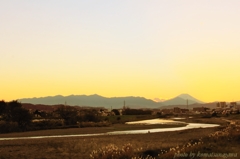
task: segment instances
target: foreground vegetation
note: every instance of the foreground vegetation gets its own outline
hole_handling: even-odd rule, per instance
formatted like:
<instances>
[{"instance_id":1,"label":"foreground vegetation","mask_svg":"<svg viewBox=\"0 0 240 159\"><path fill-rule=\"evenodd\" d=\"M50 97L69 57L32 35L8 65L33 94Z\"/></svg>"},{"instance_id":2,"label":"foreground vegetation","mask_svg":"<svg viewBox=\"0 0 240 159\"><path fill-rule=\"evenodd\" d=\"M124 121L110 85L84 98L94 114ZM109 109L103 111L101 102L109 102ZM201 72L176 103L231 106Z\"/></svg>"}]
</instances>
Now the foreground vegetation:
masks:
<instances>
[{"instance_id":1,"label":"foreground vegetation","mask_svg":"<svg viewBox=\"0 0 240 159\"><path fill-rule=\"evenodd\" d=\"M187 130L172 132L166 132L130 135L111 135L99 136L77 137L55 138L36 139L18 140L4 140L0 142L0 158L4 159L13 158L46 158L44 159L53 158L76 158L108 159L112 158L115 159L126 158L126 159L139 158L193 158L188 155L195 155L195 158L210 158L205 155L220 155L217 157L210 157L212 158L223 158L222 154L229 157L227 158L239 158L235 155L239 156L240 148L239 144L240 140L240 121L237 116L230 117L226 118L198 119L191 119L204 123L217 123L222 125L220 127L210 128L191 129ZM34 133L33 137L38 133L42 135L59 134L88 133L92 133L103 132L110 129L123 129L120 123L118 128L116 127L86 128L78 129L80 128L56 130L48 130L20 133L1 134L0 138L7 137L16 136L16 134Z\"/></svg>"}]
</instances>

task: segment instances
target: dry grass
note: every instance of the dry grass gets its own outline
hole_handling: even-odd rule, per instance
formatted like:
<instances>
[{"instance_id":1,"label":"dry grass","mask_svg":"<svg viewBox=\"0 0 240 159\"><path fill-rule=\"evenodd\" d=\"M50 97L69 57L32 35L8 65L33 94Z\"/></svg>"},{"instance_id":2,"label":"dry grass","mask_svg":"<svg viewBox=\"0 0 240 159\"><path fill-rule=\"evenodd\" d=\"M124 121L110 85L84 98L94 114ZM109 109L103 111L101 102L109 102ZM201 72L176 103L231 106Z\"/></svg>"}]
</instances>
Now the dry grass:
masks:
<instances>
[{"instance_id":1,"label":"dry grass","mask_svg":"<svg viewBox=\"0 0 240 159\"><path fill-rule=\"evenodd\" d=\"M216 128L212 128L208 129L195 129L183 131L172 132L152 133L148 134L126 135L111 135L105 136L83 137L61 138L30 139L26 140L18 140L0 141L0 158L43 158L84 158L88 159L93 150L97 150L110 144L114 144L118 147L123 147L126 143L130 143L134 149L140 148L144 151L151 150L167 149L174 146L183 144L191 139L202 137L207 135L216 131Z\"/></svg>"},{"instance_id":2,"label":"dry grass","mask_svg":"<svg viewBox=\"0 0 240 159\"><path fill-rule=\"evenodd\" d=\"M226 152L235 153L240 152L240 148L239 144L240 140L240 128L239 124L230 124L225 128L225 122L223 122L223 127L193 129L181 131L171 132L152 133L146 134L112 135L85 137L48 138L42 139L14 140L0 141L0 159L24 158L49 159L69 158L89 159L92 153L92 158L103 158L103 151L108 151L105 156L105 158L111 158L112 153L124 154L113 157L120 158L125 155L123 158L130 158L134 157L139 158L145 158L149 155L155 156L155 158L173 158L176 153L187 153L200 151L209 153L210 152ZM93 133L104 132L107 128L82 128L80 129L69 129L58 131L60 130L52 130L32 132L25 132L28 133L38 133L42 135L45 135L53 133L65 134L78 133ZM108 127L110 131L114 129L129 129L117 125L116 128ZM129 151L123 151L121 150L129 146ZM13 133L14 134L1 134L0 137L7 135L17 135ZM220 119L213 122L217 122L221 123Z\"/></svg>"}]
</instances>

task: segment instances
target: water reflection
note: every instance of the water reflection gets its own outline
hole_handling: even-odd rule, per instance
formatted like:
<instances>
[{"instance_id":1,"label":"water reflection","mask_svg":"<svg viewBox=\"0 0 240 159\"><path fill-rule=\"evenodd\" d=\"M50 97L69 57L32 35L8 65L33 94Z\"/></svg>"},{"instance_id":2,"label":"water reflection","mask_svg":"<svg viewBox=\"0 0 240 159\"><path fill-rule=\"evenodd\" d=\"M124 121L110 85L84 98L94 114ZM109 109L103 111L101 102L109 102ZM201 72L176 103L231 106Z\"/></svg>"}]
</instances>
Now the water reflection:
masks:
<instances>
[{"instance_id":1,"label":"water reflection","mask_svg":"<svg viewBox=\"0 0 240 159\"><path fill-rule=\"evenodd\" d=\"M176 120L182 120L187 118L174 117L176 118L170 118ZM191 118L190 116L189 118Z\"/></svg>"},{"instance_id":2,"label":"water reflection","mask_svg":"<svg viewBox=\"0 0 240 159\"><path fill-rule=\"evenodd\" d=\"M216 127L220 125L214 124L209 124L193 123L187 123L189 124L183 127L169 128L159 128L151 129L139 130L135 130L121 131L117 131L107 133L109 134L142 134L151 132L150 133L160 132L177 131L190 129L197 128L205 128Z\"/></svg>"},{"instance_id":3,"label":"water reflection","mask_svg":"<svg viewBox=\"0 0 240 159\"><path fill-rule=\"evenodd\" d=\"M186 122L175 121L173 120L157 119L149 119L151 120L146 120L136 121L130 122L126 122L126 124L142 124L146 125L157 124L181 124Z\"/></svg>"},{"instance_id":4,"label":"water reflection","mask_svg":"<svg viewBox=\"0 0 240 159\"><path fill-rule=\"evenodd\" d=\"M50 138L69 137L78 137L91 136L110 135L130 134L138 134L153 133L160 132L177 131L190 129L197 128L205 128L216 127L220 125L214 124L195 123L187 123L188 125L182 127L168 128L156 128L152 129L136 130L117 131L108 132L106 133L88 134L84 134L68 135L61 135L45 136L41 136L23 137L3 138L0 138L0 140L9 140L26 139L35 139ZM183 122L175 121L171 120L153 119L151 120L145 120L134 122L128 122L125 124L167 124L172 123L177 124L184 123L186 122Z\"/></svg>"}]
</instances>

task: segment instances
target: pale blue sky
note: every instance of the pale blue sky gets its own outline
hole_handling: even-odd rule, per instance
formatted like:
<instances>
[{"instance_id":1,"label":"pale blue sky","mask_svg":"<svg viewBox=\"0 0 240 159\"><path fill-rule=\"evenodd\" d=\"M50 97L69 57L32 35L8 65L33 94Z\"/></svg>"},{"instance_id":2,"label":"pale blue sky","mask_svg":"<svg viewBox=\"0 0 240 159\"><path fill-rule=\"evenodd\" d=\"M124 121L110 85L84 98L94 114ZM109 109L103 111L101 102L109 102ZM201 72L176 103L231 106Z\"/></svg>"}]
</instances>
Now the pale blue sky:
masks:
<instances>
[{"instance_id":1,"label":"pale blue sky","mask_svg":"<svg viewBox=\"0 0 240 159\"><path fill-rule=\"evenodd\" d=\"M105 96L142 96L152 99L156 97L167 99L182 93L188 93L199 98L204 101L223 100L229 100L238 98L236 93L240 86L237 82L240 78L236 71L240 68L239 60L240 56L240 17L240 1L236 0L180 0L158 0L154 0L84 1L43 0L39 1L21 0L0 1L0 56L0 66L2 77L0 86L4 91L0 96L7 100L18 98L61 94L65 95L72 94L92 94L96 93ZM232 93L228 94L224 93L223 89Z\"/></svg>"}]
</instances>

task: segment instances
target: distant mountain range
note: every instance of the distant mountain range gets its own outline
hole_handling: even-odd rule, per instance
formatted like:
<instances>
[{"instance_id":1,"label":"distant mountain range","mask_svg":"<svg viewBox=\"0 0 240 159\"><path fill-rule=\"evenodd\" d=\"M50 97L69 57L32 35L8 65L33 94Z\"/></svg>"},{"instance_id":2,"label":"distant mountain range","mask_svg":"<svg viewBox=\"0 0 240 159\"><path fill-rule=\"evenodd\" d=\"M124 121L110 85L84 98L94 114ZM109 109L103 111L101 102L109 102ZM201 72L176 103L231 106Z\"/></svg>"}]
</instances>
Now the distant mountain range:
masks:
<instances>
[{"instance_id":1,"label":"distant mountain range","mask_svg":"<svg viewBox=\"0 0 240 159\"><path fill-rule=\"evenodd\" d=\"M162 106L162 104L160 103L155 102L152 100L141 97L116 97L108 98L100 96L96 94L92 95L88 95L90 96L84 95L79 95L61 96L61 95L49 97L32 98L28 98L20 99L18 100L23 103L41 104L50 105L61 104L65 104L75 106L90 106L94 107L117 108L122 108L124 104L124 100L125 101L125 105L132 108L156 108Z\"/></svg>"},{"instance_id":2,"label":"distant mountain range","mask_svg":"<svg viewBox=\"0 0 240 159\"><path fill-rule=\"evenodd\" d=\"M185 105L189 104L189 105L197 103L201 104L205 103L195 98L188 94L182 94L174 98L167 100L161 103L166 106L169 105Z\"/></svg>"},{"instance_id":3,"label":"distant mountain range","mask_svg":"<svg viewBox=\"0 0 240 159\"><path fill-rule=\"evenodd\" d=\"M131 96L127 97L114 97L108 98L100 96L96 94L93 95L80 95L60 96L62 95L44 97L36 98L26 98L20 99L18 100L22 103L41 104L48 105L65 104L75 106L90 106L94 107L117 108L121 108L125 105L131 108L157 108L165 106L174 105L187 105L187 99L189 105L194 104L201 104L205 103L187 94L182 94L174 98L160 102L157 102L153 100L147 99L143 97L135 97Z\"/></svg>"}]
</instances>

